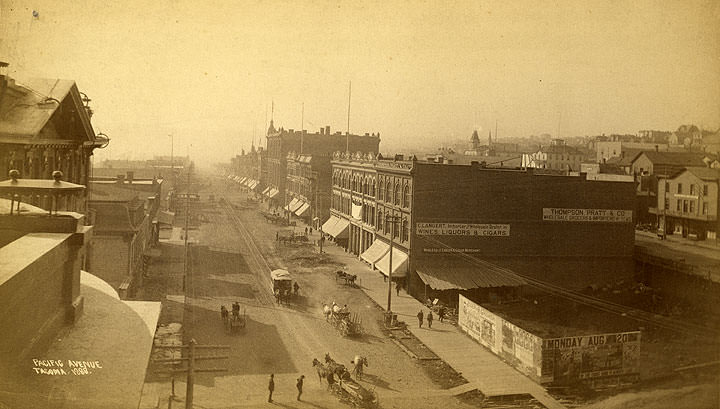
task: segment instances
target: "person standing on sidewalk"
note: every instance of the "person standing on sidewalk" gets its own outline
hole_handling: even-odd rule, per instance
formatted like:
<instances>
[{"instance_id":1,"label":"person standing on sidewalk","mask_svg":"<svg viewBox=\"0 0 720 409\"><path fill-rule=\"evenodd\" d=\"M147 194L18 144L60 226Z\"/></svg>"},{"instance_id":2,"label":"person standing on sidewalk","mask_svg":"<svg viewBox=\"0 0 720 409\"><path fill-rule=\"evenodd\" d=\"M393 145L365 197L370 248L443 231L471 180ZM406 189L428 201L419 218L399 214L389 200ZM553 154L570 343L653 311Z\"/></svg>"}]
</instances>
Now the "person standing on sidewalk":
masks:
<instances>
[{"instance_id":1,"label":"person standing on sidewalk","mask_svg":"<svg viewBox=\"0 0 720 409\"><path fill-rule=\"evenodd\" d=\"M400 288L401 286L399 281L397 282L396 283L396 292L397 296L399 296Z\"/></svg>"},{"instance_id":2,"label":"person standing on sidewalk","mask_svg":"<svg viewBox=\"0 0 720 409\"><path fill-rule=\"evenodd\" d=\"M419 324L419 328L422 328L423 321L424 315L422 311L423 310L420 310L417 315L418 320Z\"/></svg>"},{"instance_id":3,"label":"person standing on sidewalk","mask_svg":"<svg viewBox=\"0 0 720 409\"><path fill-rule=\"evenodd\" d=\"M268 387L269 393L268 402L271 403L272 401L272 396L274 389L274 374L271 374L270 377Z\"/></svg>"},{"instance_id":4,"label":"person standing on sidewalk","mask_svg":"<svg viewBox=\"0 0 720 409\"><path fill-rule=\"evenodd\" d=\"M297 400L300 401L301 399L303 385L304 375L302 375L297 379L297 383L296 386L298 390Z\"/></svg>"},{"instance_id":5,"label":"person standing on sidewalk","mask_svg":"<svg viewBox=\"0 0 720 409\"><path fill-rule=\"evenodd\" d=\"M432 311L429 311L427 316L428 328L430 328L432 327L433 317Z\"/></svg>"},{"instance_id":6,"label":"person standing on sidewalk","mask_svg":"<svg viewBox=\"0 0 720 409\"><path fill-rule=\"evenodd\" d=\"M439 308L438 312L439 320L442 324L444 317L445 313L445 309L444 306L441 305Z\"/></svg>"}]
</instances>

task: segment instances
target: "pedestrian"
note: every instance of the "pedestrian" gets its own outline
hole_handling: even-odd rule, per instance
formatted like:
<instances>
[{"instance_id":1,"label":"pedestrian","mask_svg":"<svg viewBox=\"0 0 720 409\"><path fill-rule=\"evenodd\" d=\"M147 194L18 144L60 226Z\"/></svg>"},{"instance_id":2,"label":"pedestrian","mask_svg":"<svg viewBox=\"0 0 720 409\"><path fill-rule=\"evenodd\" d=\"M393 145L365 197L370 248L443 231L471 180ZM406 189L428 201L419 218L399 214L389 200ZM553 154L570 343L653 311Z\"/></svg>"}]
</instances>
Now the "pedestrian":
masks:
<instances>
[{"instance_id":1,"label":"pedestrian","mask_svg":"<svg viewBox=\"0 0 720 409\"><path fill-rule=\"evenodd\" d=\"M305 232L305 236L309 235L308 234L308 229L306 226L304 230Z\"/></svg>"},{"instance_id":2,"label":"pedestrian","mask_svg":"<svg viewBox=\"0 0 720 409\"><path fill-rule=\"evenodd\" d=\"M269 393L268 402L272 402L272 396L274 389L275 386L274 381L274 374L271 374L270 377L268 387Z\"/></svg>"},{"instance_id":3,"label":"pedestrian","mask_svg":"<svg viewBox=\"0 0 720 409\"><path fill-rule=\"evenodd\" d=\"M422 328L423 321L424 315L422 311L423 310L420 310L417 315L418 320L419 324L419 328Z\"/></svg>"},{"instance_id":4,"label":"pedestrian","mask_svg":"<svg viewBox=\"0 0 720 409\"><path fill-rule=\"evenodd\" d=\"M431 328L433 319L433 316L432 311L429 311L427 316L428 328Z\"/></svg>"},{"instance_id":5,"label":"pedestrian","mask_svg":"<svg viewBox=\"0 0 720 409\"><path fill-rule=\"evenodd\" d=\"M311 236L313 232L313 228L311 227L309 227L309 232Z\"/></svg>"},{"instance_id":6,"label":"pedestrian","mask_svg":"<svg viewBox=\"0 0 720 409\"><path fill-rule=\"evenodd\" d=\"M298 295L299 285L296 281L293 286L294 291L294 295L296 296Z\"/></svg>"},{"instance_id":7,"label":"pedestrian","mask_svg":"<svg viewBox=\"0 0 720 409\"><path fill-rule=\"evenodd\" d=\"M396 292L397 296L399 296L400 288L400 284L398 281L396 284Z\"/></svg>"},{"instance_id":8,"label":"pedestrian","mask_svg":"<svg viewBox=\"0 0 720 409\"><path fill-rule=\"evenodd\" d=\"M279 241L279 232L276 232L276 241Z\"/></svg>"},{"instance_id":9,"label":"pedestrian","mask_svg":"<svg viewBox=\"0 0 720 409\"><path fill-rule=\"evenodd\" d=\"M303 385L304 375L302 375L297 379L297 383L296 386L298 390L297 400L300 401L301 399Z\"/></svg>"},{"instance_id":10,"label":"pedestrian","mask_svg":"<svg viewBox=\"0 0 720 409\"><path fill-rule=\"evenodd\" d=\"M441 305L439 308L438 312L439 320L442 324L445 314L445 310L444 306Z\"/></svg>"}]
</instances>

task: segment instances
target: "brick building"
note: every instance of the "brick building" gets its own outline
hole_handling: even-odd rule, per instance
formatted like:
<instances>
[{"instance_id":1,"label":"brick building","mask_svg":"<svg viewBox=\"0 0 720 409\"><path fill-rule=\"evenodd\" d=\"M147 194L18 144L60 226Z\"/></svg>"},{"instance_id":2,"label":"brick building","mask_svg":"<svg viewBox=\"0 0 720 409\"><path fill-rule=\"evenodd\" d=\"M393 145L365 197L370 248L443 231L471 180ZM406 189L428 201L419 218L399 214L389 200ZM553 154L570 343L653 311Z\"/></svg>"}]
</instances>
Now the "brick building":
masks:
<instances>
[{"instance_id":1,"label":"brick building","mask_svg":"<svg viewBox=\"0 0 720 409\"><path fill-rule=\"evenodd\" d=\"M316 221L313 225L317 227L320 220L325 220L329 218L330 200L326 193L330 190L331 176L330 156L326 155L297 154L291 151L287 158L287 167L286 196L283 200L289 204L285 206L285 210L307 221Z\"/></svg>"},{"instance_id":2,"label":"brick building","mask_svg":"<svg viewBox=\"0 0 720 409\"><path fill-rule=\"evenodd\" d=\"M386 276L390 270L390 241L392 237L392 277L406 284L410 293L420 299L439 297L452 304L456 303L458 292L483 301L515 296L516 288L526 283L525 279L509 272L574 289L632 277L634 184L629 182L588 180L584 174L569 176L541 174L528 170L488 168L479 164L457 165L427 162L399 155L391 159L337 156L333 161L333 199L330 219L323 230L340 239L347 235L340 243ZM377 182L372 195L372 182Z\"/></svg>"},{"instance_id":3,"label":"brick building","mask_svg":"<svg viewBox=\"0 0 720 409\"><path fill-rule=\"evenodd\" d=\"M289 152L295 152L299 154L320 155L325 155L329 157L336 151L347 151L354 152L358 151L378 153L380 138L379 134L356 135L338 132L331 134L329 126L320 129L319 133L309 133L305 130L301 131L279 129L275 129L272 119L267 132L266 152L267 156L267 178L265 182L268 187L276 189L279 197L288 200L282 204L287 205L291 199L287 199L285 193L287 177L287 157Z\"/></svg>"},{"instance_id":4,"label":"brick building","mask_svg":"<svg viewBox=\"0 0 720 409\"><path fill-rule=\"evenodd\" d=\"M356 255L362 254L371 244L375 237L377 174L375 167L376 155L372 153L358 153L352 154L337 152L333 155L332 168L332 215L325 230L341 234L347 222L347 238L348 250Z\"/></svg>"},{"instance_id":5,"label":"brick building","mask_svg":"<svg viewBox=\"0 0 720 409\"><path fill-rule=\"evenodd\" d=\"M554 139L549 146L540 148L537 152L522 155L522 167L546 169L569 172L580 170L580 165L584 160L584 155L582 151L572 146L567 145L563 139Z\"/></svg>"}]
</instances>

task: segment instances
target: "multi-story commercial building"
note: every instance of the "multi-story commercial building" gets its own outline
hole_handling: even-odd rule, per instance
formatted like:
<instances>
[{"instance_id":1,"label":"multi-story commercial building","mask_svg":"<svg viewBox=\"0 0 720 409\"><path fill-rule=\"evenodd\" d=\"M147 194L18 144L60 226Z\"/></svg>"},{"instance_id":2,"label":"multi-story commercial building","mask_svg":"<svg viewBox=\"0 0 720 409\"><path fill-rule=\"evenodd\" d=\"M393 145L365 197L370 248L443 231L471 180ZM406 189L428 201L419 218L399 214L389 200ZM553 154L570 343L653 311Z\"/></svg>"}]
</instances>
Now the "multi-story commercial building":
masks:
<instances>
[{"instance_id":1,"label":"multi-story commercial building","mask_svg":"<svg viewBox=\"0 0 720 409\"><path fill-rule=\"evenodd\" d=\"M292 129L286 130L282 128L276 131L272 120L267 133L267 186L278 191L280 198L286 198L285 194L287 175L287 157L289 152L295 152L299 154L320 155L331 156L335 151L364 152L378 153L380 138L379 134L356 135L338 132L331 134L329 126L320 129L319 133L309 133L305 130L301 131L296 131Z\"/></svg>"},{"instance_id":2,"label":"multi-story commercial building","mask_svg":"<svg viewBox=\"0 0 720 409\"><path fill-rule=\"evenodd\" d=\"M330 189L331 179L331 170L330 157L326 155L295 154L295 152L289 152L287 159L287 172L286 191L288 204L284 210L308 221L313 220L313 225L317 227L321 220L327 220L329 216L330 201L327 193Z\"/></svg>"},{"instance_id":3,"label":"multi-story commercial building","mask_svg":"<svg viewBox=\"0 0 720 409\"><path fill-rule=\"evenodd\" d=\"M356 255L362 254L371 244L375 238L375 228L377 209L376 195L377 187L376 155L372 153L360 153L352 154L337 152L333 155L332 166L332 202L331 216L324 230L334 234L336 238L341 235L340 240L347 239L348 250Z\"/></svg>"},{"instance_id":4,"label":"multi-story commercial building","mask_svg":"<svg viewBox=\"0 0 720 409\"><path fill-rule=\"evenodd\" d=\"M526 279L539 280L574 289L631 277L633 269L634 217L634 184L629 182L591 180L584 175L562 176L536 173L532 170L487 168L480 164L456 165L420 161L415 158L406 159L399 155L392 159L336 156L333 162L333 204L330 219L323 230L336 238L348 233L348 240L339 242L386 276L390 270L394 279L406 282L410 293L421 299L438 297L455 304L458 291L479 300L491 300L497 297L514 296L515 288L527 283ZM389 261L392 245L392 267Z\"/></svg>"},{"instance_id":5,"label":"multi-story commercial building","mask_svg":"<svg viewBox=\"0 0 720 409\"><path fill-rule=\"evenodd\" d=\"M714 169L706 167L688 167L669 177L658 177L658 184L657 205L650 208L650 213L658 217L659 234L678 234L684 237L699 240L717 240L717 233L720 229L718 216L719 200L718 192L720 175L720 169Z\"/></svg>"}]
</instances>

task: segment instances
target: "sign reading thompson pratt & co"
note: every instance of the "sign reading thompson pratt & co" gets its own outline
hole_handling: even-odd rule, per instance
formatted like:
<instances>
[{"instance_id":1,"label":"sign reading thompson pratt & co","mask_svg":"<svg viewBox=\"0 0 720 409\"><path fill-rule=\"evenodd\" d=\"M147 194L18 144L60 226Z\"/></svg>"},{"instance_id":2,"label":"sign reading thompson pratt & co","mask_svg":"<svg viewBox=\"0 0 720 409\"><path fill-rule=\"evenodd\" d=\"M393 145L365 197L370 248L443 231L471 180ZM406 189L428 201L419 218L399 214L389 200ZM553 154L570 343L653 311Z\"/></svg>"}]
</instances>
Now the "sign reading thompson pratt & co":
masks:
<instances>
[{"instance_id":1,"label":"sign reading thompson pratt & co","mask_svg":"<svg viewBox=\"0 0 720 409\"><path fill-rule=\"evenodd\" d=\"M416 223L416 235L434 235L457 236L482 236L487 237L506 236L510 236L510 224L476 224L454 223Z\"/></svg>"},{"instance_id":2,"label":"sign reading thompson pratt & co","mask_svg":"<svg viewBox=\"0 0 720 409\"><path fill-rule=\"evenodd\" d=\"M548 221L590 222L604 222L621 223L632 222L632 210L606 209L581 209L559 208L543 208L543 220Z\"/></svg>"}]
</instances>

